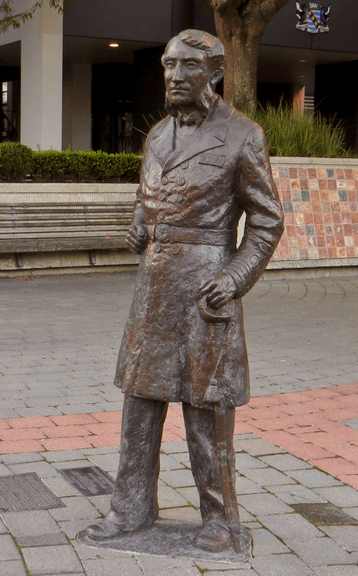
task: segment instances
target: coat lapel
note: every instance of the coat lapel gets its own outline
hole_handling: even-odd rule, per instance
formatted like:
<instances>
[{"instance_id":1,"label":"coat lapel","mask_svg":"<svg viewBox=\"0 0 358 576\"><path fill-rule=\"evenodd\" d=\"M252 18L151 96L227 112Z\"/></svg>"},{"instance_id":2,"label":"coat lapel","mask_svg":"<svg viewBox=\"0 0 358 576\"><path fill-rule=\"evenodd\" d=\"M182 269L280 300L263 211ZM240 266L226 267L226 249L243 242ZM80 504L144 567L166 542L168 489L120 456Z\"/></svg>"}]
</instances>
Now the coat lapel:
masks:
<instances>
[{"instance_id":1,"label":"coat lapel","mask_svg":"<svg viewBox=\"0 0 358 576\"><path fill-rule=\"evenodd\" d=\"M211 117L208 117L195 131L191 136L188 144L185 144L173 150L174 119L170 118L163 127L152 140L150 145L154 155L162 167L163 175L183 162L205 151L225 145L226 135L229 125L229 116L226 105L220 100Z\"/></svg>"},{"instance_id":2,"label":"coat lapel","mask_svg":"<svg viewBox=\"0 0 358 576\"><path fill-rule=\"evenodd\" d=\"M168 116L162 122L162 126L158 126L158 130L152 138L150 143L150 147L155 157L163 169L163 167L167 160L173 152L174 121L174 117Z\"/></svg>"}]
</instances>

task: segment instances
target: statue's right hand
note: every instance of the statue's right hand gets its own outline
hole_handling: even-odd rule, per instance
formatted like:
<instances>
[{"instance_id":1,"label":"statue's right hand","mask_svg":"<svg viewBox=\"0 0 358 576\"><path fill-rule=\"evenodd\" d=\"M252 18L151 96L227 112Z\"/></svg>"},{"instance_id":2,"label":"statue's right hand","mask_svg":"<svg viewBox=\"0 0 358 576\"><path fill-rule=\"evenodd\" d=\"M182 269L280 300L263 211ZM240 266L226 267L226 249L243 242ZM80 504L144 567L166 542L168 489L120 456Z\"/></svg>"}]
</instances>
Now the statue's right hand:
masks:
<instances>
[{"instance_id":1,"label":"statue's right hand","mask_svg":"<svg viewBox=\"0 0 358 576\"><path fill-rule=\"evenodd\" d=\"M133 224L128 233L126 240L126 245L128 249L132 252L138 253L138 254L142 253L146 246L148 242L148 234L145 225L135 225Z\"/></svg>"}]
</instances>

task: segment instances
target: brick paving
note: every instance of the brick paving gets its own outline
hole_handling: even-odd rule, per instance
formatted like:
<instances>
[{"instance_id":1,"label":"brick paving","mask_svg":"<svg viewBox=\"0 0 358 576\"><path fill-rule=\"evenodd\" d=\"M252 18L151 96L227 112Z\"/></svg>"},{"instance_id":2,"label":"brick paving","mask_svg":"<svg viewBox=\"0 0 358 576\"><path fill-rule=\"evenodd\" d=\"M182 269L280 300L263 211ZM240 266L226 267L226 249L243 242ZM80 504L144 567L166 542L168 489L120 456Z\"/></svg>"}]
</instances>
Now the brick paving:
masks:
<instances>
[{"instance_id":1,"label":"brick paving","mask_svg":"<svg viewBox=\"0 0 358 576\"><path fill-rule=\"evenodd\" d=\"M358 370L356 362L358 312L357 308L358 276L309 280L267 280L260 282L245 299L246 328L251 367L253 397L250 404L237 410L235 433L237 490L242 522L251 530L254 540L254 558L245 564L230 564L186 558L177 559L92 548L75 542L78 531L102 516L108 508L109 496L85 497L60 474L61 469L96 465L114 478L117 466L122 401L121 394L111 383L118 346L130 302L135 275L124 274L0 280L1 333L0 378L0 477L35 472L63 502L66 507L22 512L2 512L0 522L0 572L2 576L102 576L141 576L219 574L259 576L358 576ZM159 486L161 518L200 522L198 497L190 471L180 405L171 405L165 426ZM294 507L299 504L323 504L330 503L349 516L350 522L340 525L308 520Z\"/></svg>"}]
</instances>

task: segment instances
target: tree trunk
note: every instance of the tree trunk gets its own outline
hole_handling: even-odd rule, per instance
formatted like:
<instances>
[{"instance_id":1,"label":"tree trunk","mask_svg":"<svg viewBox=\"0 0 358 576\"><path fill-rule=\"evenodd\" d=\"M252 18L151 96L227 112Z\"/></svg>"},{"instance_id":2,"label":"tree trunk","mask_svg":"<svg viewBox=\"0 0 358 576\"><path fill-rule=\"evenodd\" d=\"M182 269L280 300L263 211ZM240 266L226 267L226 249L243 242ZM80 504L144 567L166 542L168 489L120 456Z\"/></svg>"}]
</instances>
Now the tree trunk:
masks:
<instances>
[{"instance_id":1,"label":"tree trunk","mask_svg":"<svg viewBox=\"0 0 358 576\"><path fill-rule=\"evenodd\" d=\"M259 44L267 24L281 8L287 4L289 0L210 0L214 13L217 36L224 45L227 61L227 71L224 78L224 100L239 110L250 112L254 111L256 107L257 91L257 64Z\"/></svg>"},{"instance_id":2,"label":"tree trunk","mask_svg":"<svg viewBox=\"0 0 358 576\"><path fill-rule=\"evenodd\" d=\"M224 46L226 55L227 65L227 70L224 79L224 100L237 109L245 112L253 112L256 106L257 92L257 61L260 38L245 33L245 29L243 24L230 16L229 11L223 16L219 16L215 10L215 21L217 34Z\"/></svg>"}]
</instances>

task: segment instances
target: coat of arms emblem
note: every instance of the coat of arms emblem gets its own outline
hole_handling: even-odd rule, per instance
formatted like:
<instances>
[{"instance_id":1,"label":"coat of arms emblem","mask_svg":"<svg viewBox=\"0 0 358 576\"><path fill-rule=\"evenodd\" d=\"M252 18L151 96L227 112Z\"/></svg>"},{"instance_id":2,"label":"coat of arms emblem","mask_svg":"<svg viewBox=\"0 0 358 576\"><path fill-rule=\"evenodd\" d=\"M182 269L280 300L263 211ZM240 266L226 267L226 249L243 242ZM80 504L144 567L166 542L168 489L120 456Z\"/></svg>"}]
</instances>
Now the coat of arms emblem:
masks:
<instances>
[{"instance_id":1,"label":"coat of arms emblem","mask_svg":"<svg viewBox=\"0 0 358 576\"><path fill-rule=\"evenodd\" d=\"M330 16L331 8L330 4L326 9L326 7L315 2L310 2L307 6L304 2L301 6L300 2L296 1L296 13L298 20L296 27L297 29L311 33L325 32L329 32L328 20Z\"/></svg>"}]
</instances>

